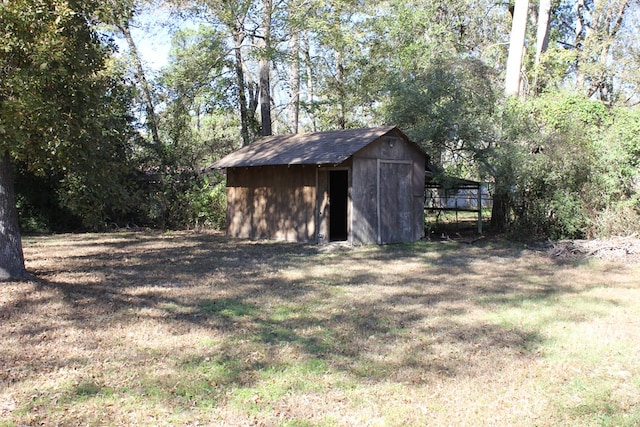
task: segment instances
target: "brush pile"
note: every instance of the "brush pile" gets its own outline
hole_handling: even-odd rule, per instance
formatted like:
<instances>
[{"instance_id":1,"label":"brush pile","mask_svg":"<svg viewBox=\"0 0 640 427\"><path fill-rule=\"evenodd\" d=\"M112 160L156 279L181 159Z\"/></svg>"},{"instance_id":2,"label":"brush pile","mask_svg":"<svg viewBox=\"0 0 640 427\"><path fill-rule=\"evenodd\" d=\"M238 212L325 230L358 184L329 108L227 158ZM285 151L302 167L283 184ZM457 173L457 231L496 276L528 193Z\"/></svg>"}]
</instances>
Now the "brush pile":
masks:
<instances>
[{"instance_id":1,"label":"brush pile","mask_svg":"<svg viewBox=\"0 0 640 427\"><path fill-rule=\"evenodd\" d=\"M591 257L609 260L626 260L640 262L640 239L636 234L625 237L615 237L607 239L581 240L564 240L551 243L549 249L550 254L555 258L566 259L566 260L590 258Z\"/></svg>"}]
</instances>

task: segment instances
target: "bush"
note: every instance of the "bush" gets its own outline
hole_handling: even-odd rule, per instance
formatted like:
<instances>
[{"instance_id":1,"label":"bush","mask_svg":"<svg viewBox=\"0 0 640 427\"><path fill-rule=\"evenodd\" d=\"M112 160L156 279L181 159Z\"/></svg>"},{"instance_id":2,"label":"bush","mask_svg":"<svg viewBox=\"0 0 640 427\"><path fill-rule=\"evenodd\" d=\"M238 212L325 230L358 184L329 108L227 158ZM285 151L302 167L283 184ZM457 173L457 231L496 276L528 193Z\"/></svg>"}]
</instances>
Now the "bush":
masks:
<instances>
[{"instance_id":1,"label":"bush","mask_svg":"<svg viewBox=\"0 0 640 427\"><path fill-rule=\"evenodd\" d=\"M226 181L224 180L216 184L210 192L211 198L210 213L211 211L211 226L216 229L221 230L226 227L226 206L227 202L226 189Z\"/></svg>"},{"instance_id":2,"label":"bush","mask_svg":"<svg viewBox=\"0 0 640 427\"><path fill-rule=\"evenodd\" d=\"M521 236L548 237L555 239L595 237L630 234L640 230L640 203L635 184L640 176L638 166L640 162L640 115L626 110L609 110L602 104L575 95L563 96L553 94L535 99L522 105L529 109L529 118L535 125L536 132L518 134L518 138L511 138L509 143L520 150L502 150L509 160L501 159L498 164L510 164L510 182L514 219L511 230ZM517 124L522 129L527 127L521 119Z\"/></svg>"},{"instance_id":3,"label":"bush","mask_svg":"<svg viewBox=\"0 0 640 427\"><path fill-rule=\"evenodd\" d=\"M637 201L634 203L620 203L604 210L597 215L596 220L593 224L589 234L596 237L626 236L636 233L640 233L640 211Z\"/></svg>"},{"instance_id":4,"label":"bush","mask_svg":"<svg viewBox=\"0 0 640 427\"><path fill-rule=\"evenodd\" d=\"M224 180L218 182L212 186L209 178L205 177L194 181L189 190L184 195L183 203L184 207L184 216L181 221L184 228L198 228L203 227L217 229L221 229L225 226L226 218L226 184Z\"/></svg>"},{"instance_id":5,"label":"bush","mask_svg":"<svg viewBox=\"0 0 640 427\"><path fill-rule=\"evenodd\" d=\"M582 238L586 237L590 222L589 216L584 203L579 194L575 193L566 193L560 189L560 191L554 191L550 204L551 212L552 212L548 233L552 239L573 238Z\"/></svg>"},{"instance_id":6,"label":"bush","mask_svg":"<svg viewBox=\"0 0 640 427\"><path fill-rule=\"evenodd\" d=\"M15 183L16 197L16 205L20 224L20 228L23 233L42 233L75 231L82 228L82 219L70 211L59 199L60 177L53 174L45 176L40 176L28 171L24 164L17 164L15 169L16 175Z\"/></svg>"},{"instance_id":7,"label":"bush","mask_svg":"<svg viewBox=\"0 0 640 427\"><path fill-rule=\"evenodd\" d=\"M20 230L24 233L47 233L52 231L52 228L48 218L46 216L45 212L30 204L23 194L18 194L17 197L16 204L19 218Z\"/></svg>"},{"instance_id":8,"label":"bush","mask_svg":"<svg viewBox=\"0 0 640 427\"><path fill-rule=\"evenodd\" d=\"M212 177L200 176L191 172L184 171L180 173L144 177L145 183L138 195L139 203L134 222L139 225L168 229L176 229L207 228L220 229L225 226L226 218L226 184L223 176L218 174Z\"/></svg>"}]
</instances>

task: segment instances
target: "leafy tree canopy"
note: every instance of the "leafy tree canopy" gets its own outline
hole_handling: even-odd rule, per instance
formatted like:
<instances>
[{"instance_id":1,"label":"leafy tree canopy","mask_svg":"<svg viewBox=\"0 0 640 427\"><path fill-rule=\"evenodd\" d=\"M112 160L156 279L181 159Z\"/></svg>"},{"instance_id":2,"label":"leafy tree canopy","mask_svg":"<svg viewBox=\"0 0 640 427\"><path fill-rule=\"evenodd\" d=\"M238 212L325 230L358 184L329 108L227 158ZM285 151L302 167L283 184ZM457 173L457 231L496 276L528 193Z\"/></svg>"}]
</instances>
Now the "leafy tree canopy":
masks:
<instances>
[{"instance_id":1,"label":"leafy tree canopy","mask_svg":"<svg viewBox=\"0 0 640 427\"><path fill-rule=\"evenodd\" d=\"M88 224L95 225L103 221L107 204L126 201L124 184L117 178L126 173L129 147L128 143L135 135L130 125L130 94L122 83L122 78L109 68L111 49L107 41L92 29L90 17L96 4L88 1L71 2L62 0L14 0L0 4L0 30L4 45L0 49L0 152L8 153L13 161L22 164L33 173L41 175L61 170L64 174L61 197L73 210L84 215Z\"/></svg>"}]
</instances>

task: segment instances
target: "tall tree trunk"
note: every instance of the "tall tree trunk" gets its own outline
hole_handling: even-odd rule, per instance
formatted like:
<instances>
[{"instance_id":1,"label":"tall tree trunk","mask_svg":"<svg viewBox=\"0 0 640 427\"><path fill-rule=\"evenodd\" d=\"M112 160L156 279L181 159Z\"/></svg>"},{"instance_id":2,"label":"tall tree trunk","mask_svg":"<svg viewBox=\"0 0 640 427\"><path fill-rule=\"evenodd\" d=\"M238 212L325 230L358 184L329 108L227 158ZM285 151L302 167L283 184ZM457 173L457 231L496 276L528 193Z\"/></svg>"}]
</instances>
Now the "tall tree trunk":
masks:
<instances>
[{"instance_id":1,"label":"tall tree trunk","mask_svg":"<svg viewBox=\"0 0 640 427\"><path fill-rule=\"evenodd\" d=\"M158 119L156 114L150 86L147 80L142 61L130 31L128 21L123 24L115 24L126 40L136 71L136 77L140 85L145 106L147 126L151 134L156 150L160 150L161 144L158 128Z\"/></svg>"},{"instance_id":2,"label":"tall tree trunk","mask_svg":"<svg viewBox=\"0 0 640 427\"><path fill-rule=\"evenodd\" d=\"M243 59L241 50L244 37L239 29L234 29L233 34L235 57L235 61L234 65L236 77L236 81L238 93L238 100L240 111L242 145L245 146L250 143L249 128L249 117L247 103L245 81L243 66Z\"/></svg>"},{"instance_id":3,"label":"tall tree trunk","mask_svg":"<svg viewBox=\"0 0 640 427\"><path fill-rule=\"evenodd\" d=\"M506 70L505 85L505 94L508 96L518 96L520 93L521 73L524 49L525 36L528 11L528 0L516 0L513 16L512 27L510 37L510 44Z\"/></svg>"},{"instance_id":4,"label":"tall tree trunk","mask_svg":"<svg viewBox=\"0 0 640 427\"><path fill-rule=\"evenodd\" d=\"M316 118L314 111L314 101L315 91L313 71L313 67L311 57L309 40L306 36L304 39L304 52L306 72L307 88L307 110L310 116L312 124L312 129L314 132L317 131L317 127Z\"/></svg>"},{"instance_id":5,"label":"tall tree trunk","mask_svg":"<svg viewBox=\"0 0 640 427\"><path fill-rule=\"evenodd\" d=\"M337 67L336 76L337 90L339 98L338 103L338 114L337 121L338 129L346 129L345 101L346 93L344 79L344 73L343 54L339 50L336 54L336 69Z\"/></svg>"},{"instance_id":6,"label":"tall tree trunk","mask_svg":"<svg viewBox=\"0 0 640 427\"><path fill-rule=\"evenodd\" d=\"M507 186L505 186L502 179L496 176L496 184L493 197L492 213L491 214L490 224L493 230L498 231L504 231L507 227L510 221L511 199Z\"/></svg>"},{"instance_id":7,"label":"tall tree trunk","mask_svg":"<svg viewBox=\"0 0 640 427\"><path fill-rule=\"evenodd\" d=\"M584 75L581 63L581 55L583 51L585 38L586 38L587 28L584 15L585 5L585 0L577 0L576 5L577 15L575 31L575 47L577 51L575 67L576 69L576 90L581 92L584 82Z\"/></svg>"},{"instance_id":8,"label":"tall tree trunk","mask_svg":"<svg viewBox=\"0 0 640 427\"><path fill-rule=\"evenodd\" d=\"M260 75L259 79L260 95L261 133L262 136L267 136L272 135L271 105L270 86L270 68L268 59L260 59Z\"/></svg>"},{"instance_id":9,"label":"tall tree trunk","mask_svg":"<svg viewBox=\"0 0 640 427\"><path fill-rule=\"evenodd\" d=\"M24 262L23 252L17 212L12 168L10 158L8 153L0 153L0 281L8 280L23 279L27 277Z\"/></svg>"},{"instance_id":10,"label":"tall tree trunk","mask_svg":"<svg viewBox=\"0 0 640 427\"><path fill-rule=\"evenodd\" d=\"M291 62L290 77L290 92L288 110L288 118L290 129L293 134L298 133L299 121L300 95L300 39L298 31L295 29L290 42Z\"/></svg>"},{"instance_id":11,"label":"tall tree trunk","mask_svg":"<svg viewBox=\"0 0 640 427\"><path fill-rule=\"evenodd\" d=\"M536 94L540 92L544 88L544 83L540 81L541 65L542 55L547 51L549 39L550 16L551 10L551 0L540 0L539 5L537 24L536 45L535 68L534 89Z\"/></svg>"},{"instance_id":12,"label":"tall tree trunk","mask_svg":"<svg viewBox=\"0 0 640 427\"><path fill-rule=\"evenodd\" d=\"M262 23L263 37L262 42L264 50L259 62L260 109L261 117L261 136L267 136L272 135L271 106L270 81L271 35L272 4L272 0L263 0L263 12Z\"/></svg>"},{"instance_id":13,"label":"tall tree trunk","mask_svg":"<svg viewBox=\"0 0 640 427\"><path fill-rule=\"evenodd\" d=\"M540 64L542 55L548 49L549 35L551 4L551 0L540 0L539 5L536 40L536 51L535 64L536 66Z\"/></svg>"}]
</instances>

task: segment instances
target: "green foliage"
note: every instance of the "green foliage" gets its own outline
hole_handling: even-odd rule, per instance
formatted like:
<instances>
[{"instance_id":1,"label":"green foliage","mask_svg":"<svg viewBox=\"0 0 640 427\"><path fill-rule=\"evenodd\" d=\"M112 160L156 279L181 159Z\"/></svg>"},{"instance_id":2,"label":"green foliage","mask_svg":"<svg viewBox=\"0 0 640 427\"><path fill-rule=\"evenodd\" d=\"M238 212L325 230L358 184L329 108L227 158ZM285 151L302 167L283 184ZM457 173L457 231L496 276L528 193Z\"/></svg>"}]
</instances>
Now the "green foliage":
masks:
<instances>
[{"instance_id":1,"label":"green foliage","mask_svg":"<svg viewBox=\"0 0 640 427\"><path fill-rule=\"evenodd\" d=\"M226 186L226 180L221 180L209 191L210 202L207 206L209 216L208 219L213 227L220 230L224 229L226 226L226 211L227 207Z\"/></svg>"},{"instance_id":2,"label":"green foliage","mask_svg":"<svg viewBox=\"0 0 640 427\"><path fill-rule=\"evenodd\" d=\"M3 3L0 7L0 26L4 43L0 55L0 128L0 152L8 152L12 158L28 171L37 175L57 176L62 182L53 186L58 193L60 206L83 218L85 227L103 228L111 211L123 211L127 209L127 190L124 178L131 169L129 158L130 144L135 135L131 125L130 96L122 75L113 72L108 66L109 47L96 33L87 19L96 5L89 2L68 2L60 0L17 1ZM21 207L26 208L24 194Z\"/></svg>"},{"instance_id":3,"label":"green foliage","mask_svg":"<svg viewBox=\"0 0 640 427\"><path fill-rule=\"evenodd\" d=\"M177 204L183 208L176 212L177 214L181 213L183 217L177 217L178 221L190 228L204 227L218 229L224 229L226 218L226 181L221 180L212 186L208 177L201 178L203 179L193 181L183 194L183 199ZM216 178L221 179L218 175Z\"/></svg>"},{"instance_id":4,"label":"green foliage","mask_svg":"<svg viewBox=\"0 0 640 427\"><path fill-rule=\"evenodd\" d=\"M68 231L82 228L82 220L62 204L59 198L58 190L61 178L59 174L52 174L44 176L37 175L27 170L26 165L18 163L16 167L16 179L17 207L20 224L20 228L23 233L43 233Z\"/></svg>"},{"instance_id":5,"label":"green foliage","mask_svg":"<svg viewBox=\"0 0 640 427\"><path fill-rule=\"evenodd\" d=\"M570 50L554 47L552 47L542 54L540 62L534 70L536 80L537 78L538 89L543 92L554 92L561 89L565 80L570 64L574 63L576 59L576 53Z\"/></svg>"},{"instance_id":6,"label":"green foliage","mask_svg":"<svg viewBox=\"0 0 640 427\"><path fill-rule=\"evenodd\" d=\"M169 66L164 69L159 81L165 89L164 101L168 104L161 123L164 145L164 158L155 159L169 167L184 167L195 169L207 166L217 159L231 151L238 136L236 128L239 123L233 115L233 103L230 99L229 92L232 83L228 74L229 63L225 56L225 49L221 34L211 27L203 25L194 30L184 30L176 33L173 40Z\"/></svg>"},{"instance_id":7,"label":"green foliage","mask_svg":"<svg viewBox=\"0 0 640 427\"><path fill-rule=\"evenodd\" d=\"M196 29L180 31L174 36L169 65L163 71L159 81L164 90L161 96L167 107L161 116L160 126L161 146L157 147L150 143L143 144L136 154L139 168L137 199L138 207L134 220L136 224L173 229L200 227L223 228L226 217L226 205L224 180L217 174L210 178L204 172L211 163L232 150L238 137L238 121L233 115L233 106L228 97L231 83L227 75L229 65L226 58L221 34L211 27L203 25Z\"/></svg>"},{"instance_id":8,"label":"green foliage","mask_svg":"<svg viewBox=\"0 0 640 427\"><path fill-rule=\"evenodd\" d=\"M170 64L164 71L160 81L162 85L167 91L170 99L182 99L188 107L199 108L204 111L222 107L232 109L232 104L226 95L231 81L226 78L225 67L230 67L231 65L225 55L224 36L209 25L201 25L195 29L186 29L178 31L173 37L169 60Z\"/></svg>"},{"instance_id":9,"label":"green foliage","mask_svg":"<svg viewBox=\"0 0 640 427\"><path fill-rule=\"evenodd\" d=\"M592 102L583 96L578 94L559 92L554 92L539 97L533 100L535 107L533 111L534 117L541 122L548 128L554 131L565 132L569 134L574 134L580 130L584 131L591 127L605 127L609 125L612 119L610 112L606 106L600 102Z\"/></svg>"},{"instance_id":10,"label":"green foliage","mask_svg":"<svg viewBox=\"0 0 640 427\"><path fill-rule=\"evenodd\" d=\"M470 59L461 60L453 58L437 58L423 68L404 71L389 76L388 87L388 98L383 108L383 113L387 122L396 124L414 140L422 144L437 162L455 162L459 165L470 160L469 154L478 151L484 140L484 135L496 106L496 96L493 88L492 73L482 62Z\"/></svg>"},{"instance_id":11,"label":"green foliage","mask_svg":"<svg viewBox=\"0 0 640 427\"><path fill-rule=\"evenodd\" d=\"M639 39L638 32L638 3L633 1L603 1L585 0L579 3L572 0L553 1L550 25L549 50L543 55L541 63L537 69L529 67L535 74L542 86L551 91L571 87L578 93L601 100L608 105L634 105L638 100L638 57L637 52Z\"/></svg>"},{"instance_id":12,"label":"green foliage","mask_svg":"<svg viewBox=\"0 0 640 427\"><path fill-rule=\"evenodd\" d=\"M204 227L218 229L224 228L226 221L226 182L218 173L211 178L187 170L180 172L176 171L160 175L156 173L155 179L149 175L142 175L141 179L147 182L138 193L139 203L139 208L134 218L135 224L170 229L184 229Z\"/></svg>"},{"instance_id":13,"label":"green foliage","mask_svg":"<svg viewBox=\"0 0 640 427\"><path fill-rule=\"evenodd\" d=\"M105 22L133 22L141 7L137 1L14 0L0 3L0 153L9 152L24 185L18 185L18 204L25 229L41 230L80 225L94 229L129 223L172 228L225 225L224 186L221 177L207 177L204 171L213 161L233 150L241 139L257 133L258 84L255 73L260 59L270 59L274 121L290 106L277 104L293 91L289 84L294 62L300 65L301 128L320 129L395 124L421 144L446 173L494 183L494 225L510 226L512 231L556 238L604 235L638 231L640 144L640 112L611 106L633 103L637 96L637 32L628 20L637 15L637 3L632 3L616 25L617 2L585 2L590 12L582 17L592 31L575 34L578 17L574 1L553 2L550 47L535 68L529 48L526 69L541 95L528 101L499 99L506 48L500 41L507 37L511 19L507 5L481 0L469 2L390 1L375 4L359 0L277 2L271 12L271 39L268 47L257 47L266 13L254 0L176 2L177 7L195 12L207 25L175 32L169 64L155 81L149 80L159 133L152 138L132 128L135 94L126 77L132 64L117 64L109 58L113 52L110 42L96 32L95 17ZM288 43L293 33L299 36L298 52ZM594 102L579 94L596 95L607 102ZM240 120L239 103L249 111Z\"/></svg>"},{"instance_id":14,"label":"green foliage","mask_svg":"<svg viewBox=\"0 0 640 427\"><path fill-rule=\"evenodd\" d=\"M424 135L430 146L440 150L434 157L449 173L460 174L475 172L483 179L493 183L492 226L496 229L505 229L518 237L578 238L640 232L640 208L637 184L640 177L638 131L640 116L630 109L608 109L603 103L570 93L549 93L527 101L509 99L500 106L489 96L482 96L481 85L470 84L473 74L462 85L454 67L449 66L431 76L399 83L397 93L388 105L391 114L414 139L421 140L419 135Z\"/></svg>"},{"instance_id":15,"label":"green foliage","mask_svg":"<svg viewBox=\"0 0 640 427\"><path fill-rule=\"evenodd\" d=\"M609 110L601 103L573 95L549 94L520 105L528 110L538 130L525 138L520 144L526 148L515 162L517 166L511 184L516 190L513 196L515 216L514 232L558 238L573 238L627 234L640 231L638 195L634 186L640 174L637 167L638 157L635 151L637 137L634 133L639 117L628 110Z\"/></svg>"},{"instance_id":16,"label":"green foliage","mask_svg":"<svg viewBox=\"0 0 640 427\"><path fill-rule=\"evenodd\" d=\"M28 161L30 168L36 170L59 164L66 166L73 161L79 141L78 137L89 132L87 128L90 123L86 108L93 106L87 102L99 95L95 84L95 72L102 67L106 51L84 20L81 9L76 10L66 2L53 0L23 1L19 0L1 4L0 11L3 45L0 66L1 73L0 88L2 106L0 118L0 128L3 135L0 150L10 152L15 159Z\"/></svg>"},{"instance_id":17,"label":"green foliage","mask_svg":"<svg viewBox=\"0 0 640 427\"><path fill-rule=\"evenodd\" d=\"M361 0L339 0L331 2L314 1L308 11L309 18L303 21L307 37L314 46L314 55L309 54L307 67L313 72L314 99L301 105L311 117L316 128L329 129L363 127L371 115L371 103L375 101L372 97L378 87L372 86L372 80L379 76L375 71L375 63L378 58L371 55L366 33L367 17L366 5Z\"/></svg>"},{"instance_id":18,"label":"green foliage","mask_svg":"<svg viewBox=\"0 0 640 427\"><path fill-rule=\"evenodd\" d=\"M20 220L20 228L23 233L43 233L48 232L52 229L48 221L43 212L29 205L28 201L21 195L18 195L16 203Z\"/></svg>"}]
</instances>

